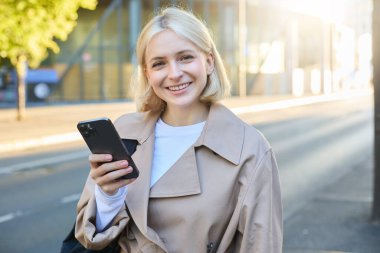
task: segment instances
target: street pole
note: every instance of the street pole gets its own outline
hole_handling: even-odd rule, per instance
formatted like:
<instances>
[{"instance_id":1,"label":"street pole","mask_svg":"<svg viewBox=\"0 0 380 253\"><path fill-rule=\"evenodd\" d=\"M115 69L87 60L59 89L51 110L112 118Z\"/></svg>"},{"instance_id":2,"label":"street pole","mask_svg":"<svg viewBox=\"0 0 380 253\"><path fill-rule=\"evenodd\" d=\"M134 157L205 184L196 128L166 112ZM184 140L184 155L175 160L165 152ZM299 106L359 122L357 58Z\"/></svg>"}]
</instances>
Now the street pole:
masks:
<instances>
[{"instance_id":1,"label":"street pole","mask_svg":"<svg viewBox=\"0 0 380 253\"><path fill-rule=\"evenodd\" d=\"M133 53L135 49L136 43L140 30L142 10L142 4L140 0L130 0L129 3L129 14L128 12L129 20L129 44L130 48L129 49L131 53L131 57L130 61L134 67L137 66L137 61L136 54Z\"/></svg>"},{"instance_id":2,"label":"street pole","mask_svg":"<svg viewBox=\"0 0 380 253\"><path fill-rule=\"evenodd\" d=\"M239 33L238 40L239 49L238 70L239 74L238 78L239 92L239 96L241 97L245 97L246 95L246 0L239 0L238 5L238 30L239 28L238 35Z\"/></svg>"},{"instance_id":3,"label":"street pole","mask_svg":"<svg viewBox=\"0 0 380 253\"><path fill-rule=\"evenodd\" d=\"M380 45L380 0L373 0L372 28L372 47L373 51L372 55L373 67L373 75L374 97L374 151L374 187L373 198L372 219L376 222L380 222Z\"/></svg>"}]
</instances>

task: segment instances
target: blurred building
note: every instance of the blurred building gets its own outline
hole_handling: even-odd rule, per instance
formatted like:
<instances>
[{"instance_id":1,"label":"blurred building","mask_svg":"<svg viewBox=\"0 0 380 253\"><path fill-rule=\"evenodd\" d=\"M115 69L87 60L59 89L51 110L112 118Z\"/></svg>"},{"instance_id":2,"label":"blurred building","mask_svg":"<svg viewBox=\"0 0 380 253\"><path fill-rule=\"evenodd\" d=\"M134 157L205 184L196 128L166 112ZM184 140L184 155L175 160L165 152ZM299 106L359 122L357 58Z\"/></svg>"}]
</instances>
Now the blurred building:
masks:
<instances>
[{"instance_id":1,"label":"blurred building","mask_svg":"<svg viewBox=\"0 0 380 253\"><path fill-rule=\"evenodd\" d=\"M80 10L78 24L68 40L60 44L61 50L60 54L49 57L49 61L59 74L61 82L50 99L54 101L81 101L127 99L133 97L133 89L130 85L129 80L135 68L135 59L134 50L137 37L141 28L152 16L160 8L172 5L178 5L191 10L205 21L210 29L227 68L233 88L233 95L274 94L294 94L294 95L327 93L368 86L371 78L371 20L372 2L368 0L230 0L189 0L185 1L141 0L102 0L95 11Z\"/></svg>"}]
</instances>

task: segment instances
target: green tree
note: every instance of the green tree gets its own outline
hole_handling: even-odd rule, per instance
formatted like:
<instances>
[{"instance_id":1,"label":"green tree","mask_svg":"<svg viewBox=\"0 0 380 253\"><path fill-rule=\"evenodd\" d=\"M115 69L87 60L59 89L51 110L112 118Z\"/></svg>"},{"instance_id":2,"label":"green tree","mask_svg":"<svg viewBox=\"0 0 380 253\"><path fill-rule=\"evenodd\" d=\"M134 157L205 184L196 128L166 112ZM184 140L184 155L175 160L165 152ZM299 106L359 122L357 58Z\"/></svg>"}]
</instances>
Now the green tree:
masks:
<instances>
[{"instance_id":1,"label":"green tree","mask_svg":"<svg viewBox=\"0 0 380 253\"><path fill-rule=\"evenodd\" d=\"M17 85L17 91L18 95L17 103L18 113L17 117L19 121L24 117L25 105L25 78L27 65L35 69L47 56L50 50L55 53L59 53L59 48L55 40L58 39L64 41L76 25L78 16L77 12L79 8L84 8L92 10L96 8L97 0L0 0L0 60L8 58L16 70L18 78Z\"/></svg>"}]
</instances>

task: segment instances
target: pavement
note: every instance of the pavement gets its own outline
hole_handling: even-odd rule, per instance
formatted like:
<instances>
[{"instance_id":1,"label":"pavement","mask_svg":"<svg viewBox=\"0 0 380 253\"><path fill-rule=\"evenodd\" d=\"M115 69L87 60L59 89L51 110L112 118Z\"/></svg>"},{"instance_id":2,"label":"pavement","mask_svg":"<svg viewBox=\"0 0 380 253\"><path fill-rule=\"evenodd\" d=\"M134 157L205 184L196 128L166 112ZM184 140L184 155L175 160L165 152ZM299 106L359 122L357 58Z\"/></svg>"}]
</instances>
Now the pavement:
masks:
<instances>
[{"instance_id":1,"label":"pavement","mask_svg":"<svg viewBox=\"0 0 380 253\"><path fill-rule=\"evenodd\" d=\"M373 163L371 157L365 162L357 166L308 202L298 211L284 222L284 253L341 253L345 252L368 253L380 253L380 224L371 221L372 197L373 185L368 183L373 181Z\"/></svg>"},{"instance_id":2,"label":"pavement","mask_svg":"<svg viewBox=\"0 0 380 253\"><path fill-rule=\"evenodd\" d=\"M341 253L345 252L370 253L380 253L380 225L371 221L372 196L373 185L368 183L373 181L373 157L371 156L362 163L352 169L338 180L309 201L300 209L284 221L284 253ZM30 150L42 147L48 148L52 145L80 141L82 140L76 129L76 122L83 120L106 116L113 120L123 113L136 111L133 102L120 101L109 103L87 103L43 106L27 108L25 119L20 122L16 120L16 110L11 108L0 108L0 171L2 166L1 159ZM333 95L301 97L281 96L269 96L263 97L257 96L242 98L232 98L224 100L223 103L237 114L243 114L247 112L256 112L328 101L347 98L353 96L359 96L360 92L348 93L346 97L341 94L339 98ZM257 117L256 122L267 120ZM363 95L368 94L369 91L362 91ZM286 115L281 115L277 117L286 117Z\"/></svg>"}]
</instances>

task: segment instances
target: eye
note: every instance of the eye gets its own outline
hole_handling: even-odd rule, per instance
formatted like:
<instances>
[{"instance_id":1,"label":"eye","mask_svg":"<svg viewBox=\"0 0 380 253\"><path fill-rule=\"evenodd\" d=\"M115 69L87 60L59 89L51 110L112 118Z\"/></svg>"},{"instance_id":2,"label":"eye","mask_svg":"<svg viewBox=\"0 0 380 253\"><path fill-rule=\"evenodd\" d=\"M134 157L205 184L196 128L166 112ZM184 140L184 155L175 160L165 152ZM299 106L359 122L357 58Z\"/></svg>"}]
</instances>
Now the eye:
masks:
<instances>
[{"instance_id":1,"label":"eye","mask_svg":"<svg viewBox=\"0 0 380 253\"><path fill-rule=\"evenodd\" d=\"M163 65L165 63L162 61L156 61L158 62L154 62L151 67L154 68L156 68Z\"/></svg>"},{"instance_id":2,"label":"eye","mask_svg":"<svg viewBox=\"0 0 380 253\"><path fill-rule=\"evenodd\" d=\"M183 55L178 59L182 62L188 62L192 60L193 59L195 58L191 55Z\"/></svg>"}]
</instances>

